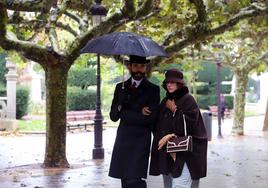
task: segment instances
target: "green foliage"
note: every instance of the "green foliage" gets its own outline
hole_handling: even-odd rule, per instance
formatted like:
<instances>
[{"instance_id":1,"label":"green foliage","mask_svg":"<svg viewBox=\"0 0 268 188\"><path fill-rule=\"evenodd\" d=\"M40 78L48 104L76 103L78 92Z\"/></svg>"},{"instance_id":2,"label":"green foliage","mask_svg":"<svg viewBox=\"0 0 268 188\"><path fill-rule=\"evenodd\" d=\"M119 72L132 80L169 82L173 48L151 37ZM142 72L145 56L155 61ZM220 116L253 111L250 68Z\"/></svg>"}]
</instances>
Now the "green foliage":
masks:
<instances>
[{"instance_id":1,"label":"green foliage","mask_svg":"<svg viewBox=\"0 0 268 188\"><path fill-rule=\"evenodd\" d=\"M114 93L114 90L117 83L122 82L123 78L122 79L123 72L123 68L122 64L115 62L114 59L108 58L110 59L102 58L101 56L101 78L102 76L101 95L102 107L103 111L102 111L105 118L109 118L109 114ZM124 69L125 74L125 78L128 78L128 71L126 67Z\"/></svg>"},{"instance_id":2,"label":"green foliage","mask_svg":"<svg viewBox=\"0 0 268 188\"><path fill-rule=\"evenodd\" d=\"M200 84L198 83L197 87L196 85L196 90L198 94L203 95L209 94L210 90L210 88L208 84ZM200 82L203 83L205 82Z\"/></svg>"},{"instance_id":3,"label":"green foliage","mask_svg":"<svg viewBox=\"0 0 268 188\"><path fill-rule=\"evenodd\" d=\"M217 100L216 95L197 95L197 102L198 106L202 109L208 109L208 106L212 106L217 104Z\"/></svg>"},{"instance_id":4,"label":"green foliage","mask_svg":"<svg viewBox=\"0 0 268 188\"><path fill-rule=\"evenodd\" d=\"M40 131L45 132L46 130L46 124L45 120L19 120L18 123L18 127L19 131Z\"/></svg>"},{"instance_id":5,"label":"green foliage","mask_svg":"<svg viewBox=\"0 0 268 188\"><path fill-rule=\"evenodd\" d=\"M232 85L230 84L226 85L221 85L221 93L226 94L230 94L232 89Z\"/></svg>"},{"instance_id":6,"label":"green foliage","mask_svg":"<svg viewBox=\"0 0 268 188\"><path fill-rule=\"evenodd\" d=\"M68 74L68 85L71 86L75 86L83 88L86 88L87 86L96 85L96 70L93 68L87 68L79 69L73 68L75 69L71 69Z\"/></svg>"},{"instance_id":7,"label":"green foliage","mask_svg":"<svg viewBox=\"0 0 268 188\"><path fill-rule=\"evenodd\" d=\"M216 75L217 77L216 68L216 64L209 62L204 62L202 63L203 69L199 71L198 71L197 75L198 77L198 81L204 82L215 83L216 81ZM227 81L231 81L232 79L233 74L229 68L228 67L224 67L222 66L220 70L221 72L221 80Z\"/></svg>"},{"instance_id":8,"label":"green foliage","mask_svg":"<svg viewBox=\"0 0 268 188\"><path fill-rule=\"evenodd\" d=\"M75 61L72 67L73 68L78 69L82 69L86 67L93 67L97 65L97 56L94 54L83 54L79 56Z\"/></svg>"},{"instance_id":9,"label":"green foliage","mask_svg":"<svg viewBox=\"0 0 268 188\"><path fill-rule=\"evenodd\" d=\"M201 109L208 109L209 106L213 106L217 105L217 96L213 94L211 95L198 95L197 98L197 103ZM233 109L233 103L234 97L230 95L225 95L225 99L226 105L228 109Z\"/></svg>"},{"instance_id":10,"label":"green foliage","mask_svg":"<svg viewBox=\"0 0 268 188\"><path fill-rule=\"evenodd\" d=\"M233 109L234 105L234 96L230 95L226 95L224 96L226 104L226 105L228 109Z\"/></svg>"},{"instance_id":11,"label":"green foliage","mask_svg":"<svg viewBox=\"0 0 268 188\"><path fill-rule=\"evenodd\" d=\"M41 115L45 115L46 107L44 102L35 102L31 101L29 105L29 112L30 114Z\"/></svg>"},{"instance_id":12,"label":"green foliage","mask_svg":"<svg viewBox=\"0 0 268 188\"><path fill-rule=\"evenodd\" d=\"M163 99L165 97L166 93L165 89L163 89L162 84L162 83L164 79L164 74L158 74L155 72L153 73L152 74L149 80L153 83L159 86L160 86L160 98Z\"/></svg>"},{"instance_id":13,"label":"green foliage","mask_svg":"<svg viewBox=\"0 0 268 188\"><path fill-rule=\"evenodd\" d=\"M26 115L28 111L29 99L29 94L30 92L28 87L23 86L19 86L18 88L17 86L16 99L16 117L17 119L21 119L24 115Z\"/></svg>"},{"instance_id":14,"label":"green foliage","mask_svg":"<svg viewBox=\"0 0 268 188\"><path fill-rule=\"evenodd\" d=\"M6 55L5 53L0 53L0 83L4 85L6 85L6 81L5 74L7 74L8 71L5 64L6 63L5 59Z\"/></svg>"},{"instance_id":15,"label":"green foliage","mask_svg":"<svg viewBox=\"0 0 268 188\"><path fill-rule=\"evenodd\" d=\"M0 81L0 97L2 97L6 96L6 89L5 85L3 85Z\"/></svg>"},{"instance_id":16,"label":"green foliage","mask_svg":"<svg viewBox=\"0 0 268 188\"><path fill-rule=\"evenodd\" d=\"M96 105L96 90L94 89L87 89L89 90L82 89L78 87L68 87L67 92L67 107L68 111L75 110L90 110L95 109Z\"/></svg>"}]
</instances>

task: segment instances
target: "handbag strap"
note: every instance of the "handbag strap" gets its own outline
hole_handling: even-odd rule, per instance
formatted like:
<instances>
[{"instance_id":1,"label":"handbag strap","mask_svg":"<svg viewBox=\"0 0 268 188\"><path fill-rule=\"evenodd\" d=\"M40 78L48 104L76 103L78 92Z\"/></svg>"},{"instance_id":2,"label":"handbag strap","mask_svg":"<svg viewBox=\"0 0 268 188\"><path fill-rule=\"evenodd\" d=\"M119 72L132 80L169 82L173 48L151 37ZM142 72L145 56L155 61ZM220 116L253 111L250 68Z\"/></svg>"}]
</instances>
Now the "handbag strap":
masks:
<instances>
[{"instance_id":1,"label":"handbag strap","mask_svg":"<svg viewBox=\"0 0 268 188\"><path fill-rule=\"evenodd\" d=\"M186 137L187 135L187 131L186 124L185 115L183 113L183 117L184 129L184 133Z\"/></svg>"},{"instance_id":2,"label":"handbag strap","mask_svg":"<svg viewBox=\"0 0 268 188\"><path fill-rule=\"evenodd\" d=\"M185 97L186 99L186 96L190 95L188 93L186 94L181 98L178 100L176 106L177 104L177 107L181 108L180 107L182 104L184 100ZM187 136L187 130L186 126L188 126L186 124L185 115L186 114L182 113L183 117L184 131L184 135ZM175 117L175 114L174 115Z\"/></svg>"}]
</instances>

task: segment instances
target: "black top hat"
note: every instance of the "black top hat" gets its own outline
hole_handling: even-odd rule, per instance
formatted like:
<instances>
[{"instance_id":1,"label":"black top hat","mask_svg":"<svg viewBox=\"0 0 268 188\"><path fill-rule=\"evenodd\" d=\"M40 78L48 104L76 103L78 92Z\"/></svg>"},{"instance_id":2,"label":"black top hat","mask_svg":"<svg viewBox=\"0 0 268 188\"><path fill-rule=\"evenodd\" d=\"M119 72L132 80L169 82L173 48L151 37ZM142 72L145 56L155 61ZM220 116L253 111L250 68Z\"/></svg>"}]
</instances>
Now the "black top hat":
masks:
<instances>
[{"instance_id":1,"label":"black top hat","mask_svg":"<svg viewBox=\"0 0 268 188\"><path fill-rule=\"evenodd\" d=\"M129 63L142 64L146 64L150 62L150 60L147 60L146 57L138 56L134 55L130 55L129 58Z\"/></svg>"},{"instance_id":2,"label":"black top hat","mask_svg":"<svg viewBox=\"0 0 268 188\"><path fill-rule=\"evenodd\" d=\"M179 70L175 68L174 68L167 70L165 74L165 78L164 83L169 82L174 82L184 84L183 75L183 73Z\"/></svg>"}]
</instances>

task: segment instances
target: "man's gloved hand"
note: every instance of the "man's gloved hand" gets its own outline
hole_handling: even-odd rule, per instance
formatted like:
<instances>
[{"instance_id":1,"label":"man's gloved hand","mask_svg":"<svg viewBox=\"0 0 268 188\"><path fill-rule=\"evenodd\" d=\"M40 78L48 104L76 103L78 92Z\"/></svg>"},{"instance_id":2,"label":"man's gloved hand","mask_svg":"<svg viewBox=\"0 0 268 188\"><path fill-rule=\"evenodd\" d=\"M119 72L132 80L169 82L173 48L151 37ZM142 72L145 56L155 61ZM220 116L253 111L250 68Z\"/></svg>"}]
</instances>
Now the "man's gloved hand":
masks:
<instances>
[{"instance_id":1,"label":"man's gloved hand","mask_svg":"<svg viewBox=\"0 0 268 188\"><path fill-rule=\"evenodd\" d=\"M125 89L121 89L118 93L118 104L120 107L119 112L124 106L124 108L128 106L129 102L129 96Z\"/></svg>"}]
</instances>

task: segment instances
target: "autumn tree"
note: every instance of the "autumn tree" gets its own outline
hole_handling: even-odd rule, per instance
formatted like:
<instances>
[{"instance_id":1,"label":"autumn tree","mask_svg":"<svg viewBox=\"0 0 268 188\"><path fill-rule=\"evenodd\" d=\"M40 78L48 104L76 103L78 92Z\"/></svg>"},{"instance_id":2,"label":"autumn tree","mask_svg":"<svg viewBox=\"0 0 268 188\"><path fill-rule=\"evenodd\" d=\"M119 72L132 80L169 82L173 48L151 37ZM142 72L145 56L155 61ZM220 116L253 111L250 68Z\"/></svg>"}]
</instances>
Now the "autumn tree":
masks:
<instances>
[{"instance_id":1,"label":"autumn tree","mask_svg":"<svg viewBox=\"0 0 268 188\"><path fill-rule=\"evenodd\" d=\"M222 48L218 50L219 55L222 57L220 61L226 66L230 67L234 74L235 80L235 86L234 109L234 118L232 130L233 133L239 135L243 135L244 133L245 100L246 102L245 94L247 90L247 86L250 74L254 72L259 72L265 66L265 62L268 58L268 49L266 36L267 31L266 30L267 26L263 27L259 26L258 31L254 30L254 26L256 29L256 24L249 25L247 20L241 27L233 32L228 33L222 41Z\"/></svg>"}]
</instances>

